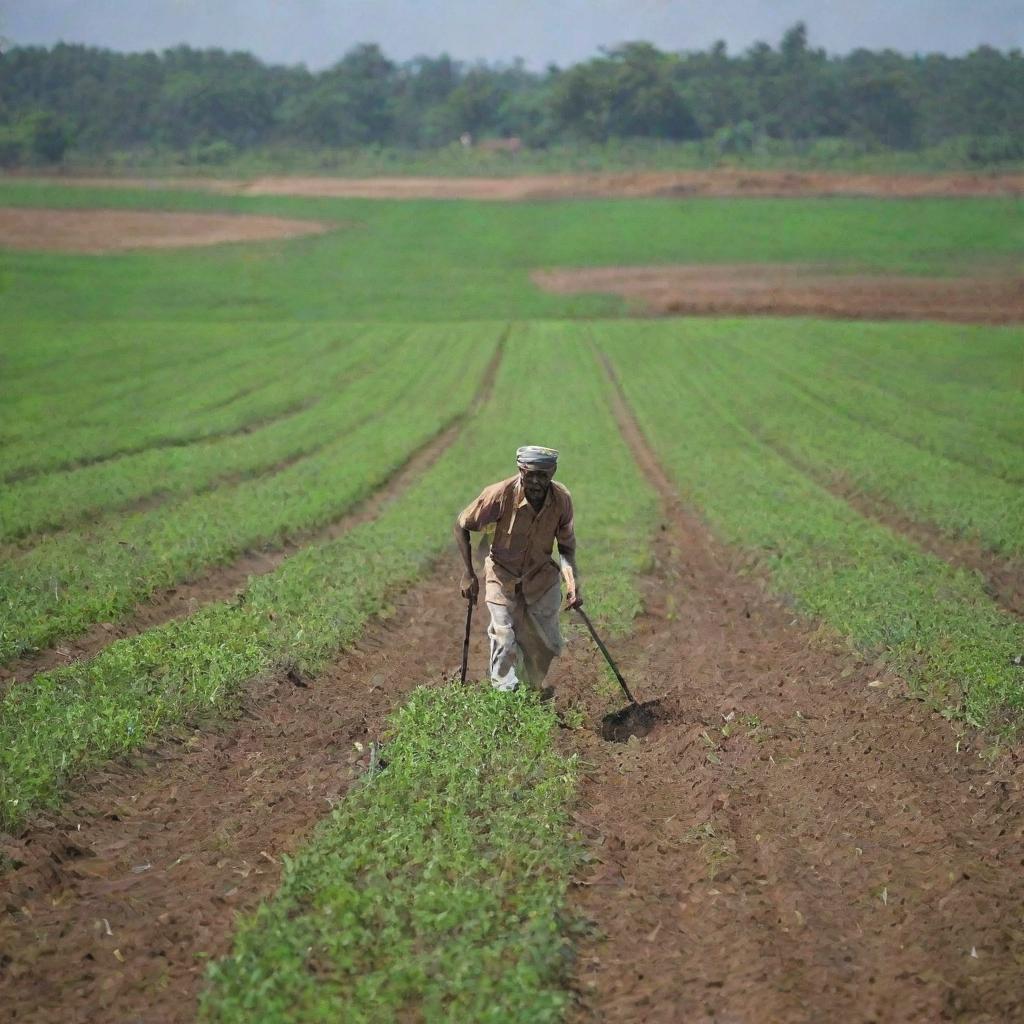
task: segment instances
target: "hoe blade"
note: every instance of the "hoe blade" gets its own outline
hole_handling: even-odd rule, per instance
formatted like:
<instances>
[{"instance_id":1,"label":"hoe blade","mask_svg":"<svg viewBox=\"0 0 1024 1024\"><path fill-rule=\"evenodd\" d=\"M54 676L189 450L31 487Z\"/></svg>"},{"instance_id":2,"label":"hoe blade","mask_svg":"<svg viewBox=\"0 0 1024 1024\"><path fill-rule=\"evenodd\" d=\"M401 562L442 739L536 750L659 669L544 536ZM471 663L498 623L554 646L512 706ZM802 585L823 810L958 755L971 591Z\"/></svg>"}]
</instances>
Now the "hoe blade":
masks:
<instances>
[{"instance_id":1,"label":"hoe blade","mask_svg":"<svg viewBox=\"0 0 1024 1024\"><path fill-rule=\"evenodd\" d=\"M642 704L633 703L618 711L605 715L602 720L602 735L605 740L617 742L625 742L632 736L642 737L647 735L653 728L659 716L660 701L654 700Z\"/></svg>"}]
</instances>

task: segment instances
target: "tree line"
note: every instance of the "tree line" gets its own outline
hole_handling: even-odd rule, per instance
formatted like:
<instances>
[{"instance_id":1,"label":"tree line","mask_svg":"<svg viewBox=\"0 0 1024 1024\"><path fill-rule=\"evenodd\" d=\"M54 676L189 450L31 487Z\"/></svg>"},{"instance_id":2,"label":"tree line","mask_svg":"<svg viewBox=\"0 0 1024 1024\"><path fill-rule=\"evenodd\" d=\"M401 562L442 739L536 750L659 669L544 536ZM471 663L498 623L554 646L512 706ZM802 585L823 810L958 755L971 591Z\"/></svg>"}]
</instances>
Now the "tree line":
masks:
<instances>
[{"instance_id":1,"label":"tree line","mask_svg":"<svg viewBox=\"0 0 1024 1024\"><path fill-rule=\"evenodd\" d=\"M668 53L647 42L629 42L573 66L532 71L523 64L463 64L446 55L395 62L373 44L358 45L325 71L267 64L247 53L182 46L167 51L126 54L74 44L12 48L0 56L0 164L58 161L69 151L92 156L143 148L204 153L209 162L224 161L237 151L280 145L311 148L380 145L422 149L444 146L462 139L515 138L530 148L575 141L601 143L616 139L713 140L720 153L751 151L759 139L791 140L836 139L895 149L917 149L955 142L970 161L985 163L1024 158L1024 60L1020 51L981 47L962 57L861 50L838 56L810 46L804 23L790 27L777 47L762 42L734 55L720 41L705 51Z\"/></svg>"}]
</instances>

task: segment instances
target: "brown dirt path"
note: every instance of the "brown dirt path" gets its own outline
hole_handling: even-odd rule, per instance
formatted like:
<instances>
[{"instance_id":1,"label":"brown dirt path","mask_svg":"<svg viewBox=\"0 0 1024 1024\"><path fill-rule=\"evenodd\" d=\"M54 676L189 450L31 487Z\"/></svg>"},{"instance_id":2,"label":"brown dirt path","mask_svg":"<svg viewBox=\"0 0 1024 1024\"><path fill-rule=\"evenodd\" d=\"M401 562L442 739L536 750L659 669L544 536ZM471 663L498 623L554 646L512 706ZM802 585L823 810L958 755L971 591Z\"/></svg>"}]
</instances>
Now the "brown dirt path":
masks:
<instances>
[{"instance_id":1,"label":"brown dirt path","mask_svg":"<svg viewBox=\"0 0 1024 1024\"><path fill-rule=\"evenodd\" d=\"M846 319L903 319L1004 324L1024 322L1024 279L1009 269L986 276L933 278L898 275L836 274L827 268L796 264L738 264L734 265L685 265L566 268L533 271L531 278L541 289L558 294L609 293L621 296L641 312L656 315L735 315L832 317Z\"/></svg>"},{"instance_id":2,"label":"brown dirt path","mask_svg":"<svg viewBox=\"0 0 1024 1024\"><path fill-rule=\"evenodd\" d=\"M908 696L900 680L853 655L827 633L785 608L680 505L631 420L625 419L625 435L667 504L656 571L645 583L647 607L632 637L614 646L620 664L642 699L663 695L667 718L648 738L625 745L606 744L588 730L571 733L571 743L589 765L578 818L595 859L578 879L574 903L595 925L596 933L580 950L576 978L579 1021L936 1022L1004 1022L1024 1019L1024 931L1019 920L1024 891L1024 794L1021 760L1006 756L991 766L981 758L982 738L957 729ZM593 720L607 707L593 692L601 668L594 653L577 644L563 667L562 692L587 704Z\"/></svg>"},{"instance_id":3,"label":"brown dirt path","mask_svg":"<svg viewBox=\"0 0 1024 1024\"><path fill-rule=\"evenodd\" d=\"M209 178L121 178L65 175L48 177L13 175L7 177L71 186L210 191L221 194L280 195L345 198L395 199L466 199L512 201L622 197L696 197L863 196L881 198L1016 196L1024 194L1024 175L959 172L891 175L809 171L768 171L716 168L698 171L634 171L614 173L512 174L488 177L381 176L369 178L294 175L261 177L250 181Z\"/></svg>"},{"instance_id":4,"label":"brown dirt path","mask_svg":"<svg viewBox=\"0 0 1024 1024\"><path fill-rule=\"evenodd\" d=\"M119 210L82 210L0 207L0 248L26 250L101 253L136 249L205 246L236 242L253 242L325 233L331 226L316 221L292 219L263 215L195 213Z\"/></svg>"},{"instance_id":5,"label":"brown dirt path","mask_svg":"<svg viewBox=\"0 0 1024 1024\"><path fill-rule=\"evenodd\" d=\"M427 581L398 600L394 616L369 628L355 648L342 655L318 678L300 686L283 676L261 681L248 693L240 719L212 728L193 728L92 776L59 815L37 817L14 853L26 863L0 880L0 1022L83 1024L101 1021L192 1022L208 956L218 957L228 952L236 913L251 910L277 887L282 854L293 852L366 766L368 753L353 746L379 736L384 717L413 686L459 668L464 604L458 593L457 557L452 552ZM484 645L475 643L473 671L484 672Z\"/></svg>"},{"instance_id":6,"label":"brown dirt path","mask_svg":"<svg viewBox=\"0 0 1024 1024\"><path fill-rule=\"evenodd\" d=\"M719 168L703 171L663 172L642 171L615 173L523 175L500 177L379 177L359 179L290 176L260 178L241 186L241 193L256 195L291 195L385 199L466 199L516 201L583 198L696 197L864 196L886 198L993 195L1019 195L1024 193L1024 175L935 174L931 175L873 175L817 172L751 171Z\"/></svg>"}]
</instances>

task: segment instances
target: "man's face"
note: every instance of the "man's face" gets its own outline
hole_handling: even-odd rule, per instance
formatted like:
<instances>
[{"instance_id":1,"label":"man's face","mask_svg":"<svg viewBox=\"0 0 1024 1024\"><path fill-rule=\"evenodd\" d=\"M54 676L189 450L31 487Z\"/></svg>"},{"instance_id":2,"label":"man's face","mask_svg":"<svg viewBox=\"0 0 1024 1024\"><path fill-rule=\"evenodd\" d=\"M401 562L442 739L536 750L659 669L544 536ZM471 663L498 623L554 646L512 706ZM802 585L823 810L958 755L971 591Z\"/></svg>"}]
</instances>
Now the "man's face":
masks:
<instances>
[{"instance_id":1,"label":"man's face","mask_svg":"<svg viewBox=\"0 0 1024 1024\"><path fill-rule=\"evenodd\" d=\"M552 474L539 470L519 469L525 495L532 505L542 502L546 496L551 480Z\"/></svg>"}]
</instances>

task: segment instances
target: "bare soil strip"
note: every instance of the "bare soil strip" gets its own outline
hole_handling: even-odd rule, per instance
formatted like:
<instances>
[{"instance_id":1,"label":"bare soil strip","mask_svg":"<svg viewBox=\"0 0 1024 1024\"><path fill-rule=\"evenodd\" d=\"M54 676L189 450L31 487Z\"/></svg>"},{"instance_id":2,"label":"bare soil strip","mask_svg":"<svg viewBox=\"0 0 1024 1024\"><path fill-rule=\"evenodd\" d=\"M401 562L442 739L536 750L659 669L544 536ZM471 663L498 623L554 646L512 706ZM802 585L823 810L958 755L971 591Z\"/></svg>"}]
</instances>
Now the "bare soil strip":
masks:
<instances>
[{"instance_id":1,"label":"bare soil strip","mask_svg":"<svg viewBox=\"0 0 1024 1024\"><path fill-rule=\"evenodd\" d=\"M241 192L253 195L288 195L382 199L465 199L515 201L623 197L707 197L862 196L892 198L939 196L1016 195L1024 194L1024 175L989 176L962 174L881 176L800 172L717 170L708 171L533 175L498 178L383 177L362 179L314 177L264 177L243 186Z\"/></svg>"},{"instance_id":2,"label":"bare soil strip","mask_svg":"<svg viewBox=\"0 0 1024 1024\"><path fill-rule=\"evenodd\" d=\"M645 583L647 608L631 638L614 646L622 668L641 700L662 696L666 718L645 740L609 745L587 730L570 734L570 743L591 765L578 818L594 860L577 881L575 906L594 922L595 933L582 949L577 967L578 1020L632 1022L725 1021L1006 1021L1022 1019L1024 938L1018 915L1024 893L1024 794L1020 757L1005 756L991 765L979 758L983 738L956 728L906 696L903 684L877 664L866 663L772 597L679 501L631 418L619 405L620 422L635 454L666 503L656 572ZM603 671L595 654L577 643L563 668L562 695L581 699L597 721L605 706L593 693Z\"/></svg>"},{"instance_id":3,"label":"bare soil strip","mask_svg":"<svg viewBox=\"0 0 1024 1024\"><path fill-rule=\"evenodd\" d=\"M1018 196L1024 193L1024 175L954 173L889 175L714 169L704 171L526 175L498 177L399 177L349 178L321 176L267 176L248 181L207 178L119 178L62 176L28 179L53 184L87 187L200 190L224 194L272 195L384 199L465 199L511 201L622 197L792 197L860 196L882 198L986 196Z\"/></svg>"},{"instance_id":4,"label":"bare soil strip","mask_svg":"<svg viewBox=\"0 0 1024 1024\"><path fill-rule=\"evenodd\" d=\"M253 910L279 883L282 854L293 854L368 764L368 740L379 737L384 717L413 686L458 669L465 605L458 593L457 557L452 553L430 579L398 600L394 616L369 628L360 642L315 680L298 684L284 676L260 681L249 691L241 718L214 728L192 729L91 776L59 815L40 816L7 852L25 864L0 879L0 1021L86 1023L102 1021L193 1022L207 958L228 953L237 913ZM484 644L474 643L474 672L484 672Z\"/></svg>"},{"instance_id":5,"label":"bare soil strip","mask_svg":"<svg viewBox=\"0 0 1024 1024\"><path fill-rule=\"evenodd\" d=\"M119 210L77 210L0 207L0 248L88 253L102 253L137 249L206 246L235 242L251 242L326 233L331 226L320 222L260 215L193 213Z\"/></svg>"},{"instance_id":6,"label":"bare soil strip","mask_svg":"<svg viewBox=\"0 0 1024 1024\"><path fill-rule=\"evenodd\" d=\"M849 319L919 319L1002 324L1024 322L1024 278L1013 276L930 278L893 275L850 275L831 273L822 267L776 264L690 265L635 267L569 268L535 271L530 277L540 288L555 293L606 292L624 297L636 310L655 315L702 315L816 316Z\"/></svg>"}]
</instances>

